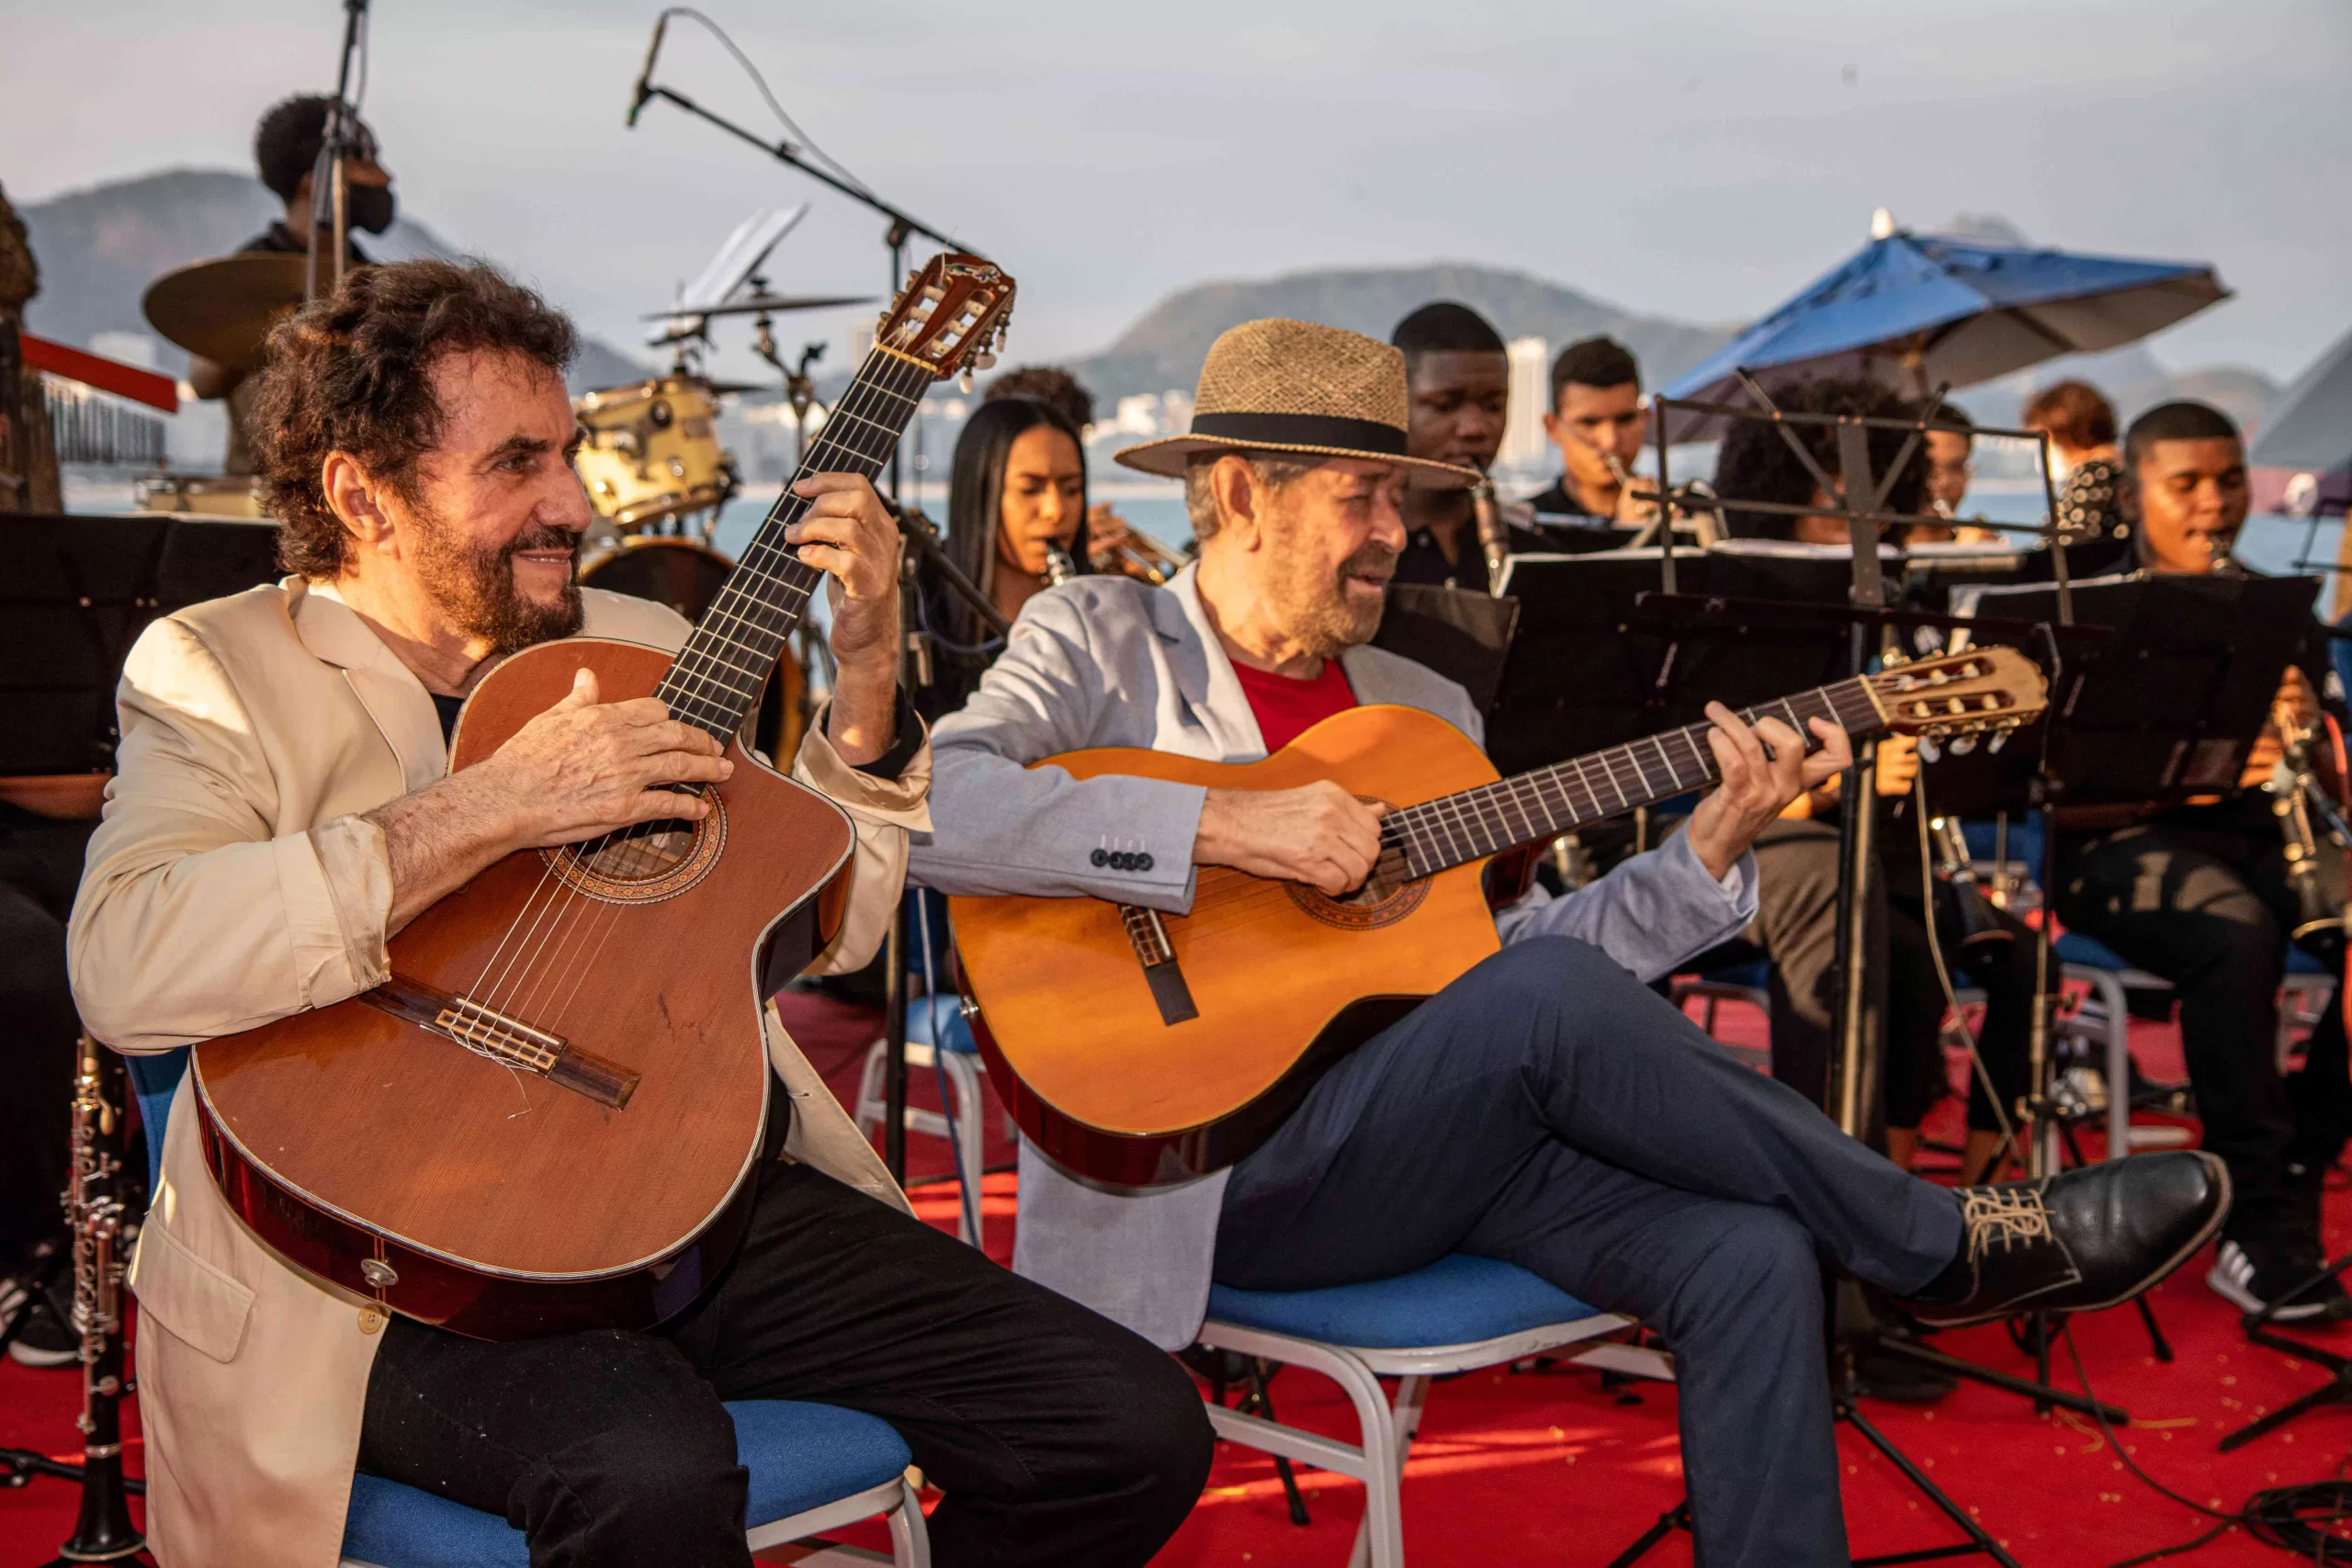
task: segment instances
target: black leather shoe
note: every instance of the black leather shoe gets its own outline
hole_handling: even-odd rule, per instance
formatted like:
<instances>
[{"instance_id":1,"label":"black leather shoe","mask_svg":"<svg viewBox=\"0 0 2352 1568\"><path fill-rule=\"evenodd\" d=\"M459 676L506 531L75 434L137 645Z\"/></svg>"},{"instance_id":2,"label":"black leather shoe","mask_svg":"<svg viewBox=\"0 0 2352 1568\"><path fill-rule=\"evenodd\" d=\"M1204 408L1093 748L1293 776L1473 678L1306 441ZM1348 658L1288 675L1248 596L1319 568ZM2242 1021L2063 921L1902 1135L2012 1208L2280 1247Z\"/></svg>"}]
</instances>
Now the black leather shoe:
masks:
<instances>
[{"instance_id":1,"label":"black leather shoe","mask_svg":"<svg viewBox=\"0 0 2352 1568\"><path fill-rule=\"evenodd\" d=\"M2217 1232L2230 1204L2230 1181L2221 1159L2199 1149L2139 1155L2070 1170L2040 1180L1958 1189L1965 1228L1961 1251L1951 1266L1905 1308L1925 1323L1951 1327L2030 1311L2093 1312L2132 1301L2179 1268Z\"/></svg>"}]
</instances>

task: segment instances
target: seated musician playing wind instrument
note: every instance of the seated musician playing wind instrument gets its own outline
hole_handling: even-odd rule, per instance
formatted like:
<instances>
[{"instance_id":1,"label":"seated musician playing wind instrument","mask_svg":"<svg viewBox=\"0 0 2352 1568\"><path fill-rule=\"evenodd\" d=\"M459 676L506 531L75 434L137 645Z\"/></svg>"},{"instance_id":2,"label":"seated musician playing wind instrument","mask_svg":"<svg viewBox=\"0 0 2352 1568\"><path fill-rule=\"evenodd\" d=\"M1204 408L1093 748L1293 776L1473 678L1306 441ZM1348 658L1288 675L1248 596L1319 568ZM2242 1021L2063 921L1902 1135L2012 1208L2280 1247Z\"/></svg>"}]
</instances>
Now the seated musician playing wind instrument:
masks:
<instances>
[{"instance_id":1,"label":"seated musician playing wind instrument","mask_svg":"<svg viewBox=\"0 0 2352 1568\"><path fill-rule=\"evenodd\" d=\"M2224 1175L2199 1153L2103 1164L2036 1184L1953 1191L1912 1179L1846 1136L1794 1092L1740 1066L1643 984L1741 928L1756 909L1750 842L1792 797L1850 761L1846 735L1822 721L1816 753L1777 720L1748 728L1718 704L1709 741L1724 779L1669 842L1565 899L1532 894L1498 915L1504 948L1329 1069L1270 1139L1234 1166L1187 1184L1134 1193L1076 1181L1024 1144L1016 1268L1177 1348L1196 1334L1211 1277L1250 1289L1306 1289L1398 1275L1460 1250L1516 1262L1597 1307L1640 1316L1665 1333L1677 1353L1684 1451L1702 1560L1713 1565L1844 1562L1846 1554L1821 1320L1820 1253L1941 1322L2123 1301L2176 1268L2211 1233L2228 1201ZM1466 485L1470 471L1408 457L1407 377L1397 350L1351 333L1279 319L1235 327L1209 351L1191 434L1121 452L1128 467L1183 478L1202 554L1164 590L1108 576L1081 578L1033 597L970 705L938 726L933 828L915 834L911 874L950 893L1085 897L1182 914L1199 865L1227 866L1339 894L1363 883L1378 852L1379 813L1334 784L1253 793L1025 765L1076 748L1128 746L1244 761L1355 704L1409 704L1478 736L1479 717L1460 688L1421 666L1368 647L1405 535L1399 505L1408 484Z\"/></svg>"},{"instance_id":2,"label":"seated musician playing wind instrument","mask_svg":"<svg viewBox=\"0 0 2352 1568\"><path fill-rule=\"evenodd\" d=\"M506 854L711 809L662 785L729 776L718 742L652 698L601 703L593 673L485 760L449 773L446 739L462 700L505 655L574 632L677 649L689 628L666 607L574 586L576 551L592 513L569 457L580 439L561 376L575 344L568 321L489 269L427 261L366 269L276 330L256 424L288 579L159 619L131 651L119 694L123 743L70 931L75 994L91 1030L125 1052L158 1053L352 998L388 978L387 938ZM746 1482L723 1399L813 1399L886 1418L947 1496L930 1527L941 1563L1144 1563L1185 1516L1208 1470L1210 1433L1187 1377L1147 1343L916 1222L879 1162L771 1013L766 1055L780 1077L745 1240L691 1304L650 1332L601 1330L499 1343L460 1337L298 1272L248 1232L206 1173L193 1093L175 1101L156 1195L135 1260L151 1540L173 1568L334 1568L356 1466L504 1517L527 1532L534 1564L747 1566ZM854 819L848 912L820 967L854 968L873 953L901 886L908 830L925 826L929 744L896 690L898 536L864 478L820 473L798 484L814 501L789 536L828 580L839 681L790 768ZM659 965L686 954L614 952L606 962Z\"/></svg>"}]
</instances>

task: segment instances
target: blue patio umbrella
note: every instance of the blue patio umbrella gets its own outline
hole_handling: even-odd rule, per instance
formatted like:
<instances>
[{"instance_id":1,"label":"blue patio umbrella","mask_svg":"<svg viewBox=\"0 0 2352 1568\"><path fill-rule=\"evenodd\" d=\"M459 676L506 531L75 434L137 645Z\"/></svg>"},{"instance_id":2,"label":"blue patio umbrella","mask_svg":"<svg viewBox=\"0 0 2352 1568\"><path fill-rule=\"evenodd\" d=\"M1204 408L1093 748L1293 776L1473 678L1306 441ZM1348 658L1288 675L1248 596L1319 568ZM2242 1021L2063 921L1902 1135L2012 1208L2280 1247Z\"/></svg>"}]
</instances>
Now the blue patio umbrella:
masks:
<instances>
[{"instance_id":1,"label":"blue patio umbrella","mask_svg":"<svg viewBox=\"0 0 2352 1568\"><path fill-rule=\"evenodd\" d=\"M1664 389L1669 397L1745 405L1749 401L1735 373L1745 367L1766 388L1813 376L1870 374L1915 397L1946 384L1957 388L1988 380L2063 355L2113 349L2168 326L2228 296L2209 265L2087 255L1894 231L1884 235L1739 333L1729 344ZM1721 434L1721 419L1675 418L1670 433L1677 441L1712 439Z\"/></svg>"},{"instance_id":2,"label":"blue patio umbrella","mask_svg":"<svg viewBox=\"0 0 2352 1568\"><path fill-rule=\"evenodd\" d=\"M2352 332L2347 332L2287 389L2260 429L2251 453L2256 507L2265 511L2284 511L2296 515L2343 514L2352 498Z\"/></svg>"}]
</instances>

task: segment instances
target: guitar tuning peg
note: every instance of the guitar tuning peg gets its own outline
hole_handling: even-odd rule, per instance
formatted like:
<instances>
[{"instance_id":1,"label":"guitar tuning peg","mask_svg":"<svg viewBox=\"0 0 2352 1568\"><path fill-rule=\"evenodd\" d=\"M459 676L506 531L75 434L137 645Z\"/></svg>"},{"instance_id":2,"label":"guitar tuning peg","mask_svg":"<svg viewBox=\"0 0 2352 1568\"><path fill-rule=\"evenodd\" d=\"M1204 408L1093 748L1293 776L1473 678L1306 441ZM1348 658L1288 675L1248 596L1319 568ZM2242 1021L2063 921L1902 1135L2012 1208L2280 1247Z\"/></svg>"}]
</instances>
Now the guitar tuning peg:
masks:
<instances>
[{"instance_id":1,"label":"guitar tuning peg","mask_svg":"<svg viewBox=\"0 0 2352 1568\"><path fill-rule=\"evenodd\" d=\"M996 354L991 351L984 351L976 356L975 362L978 369L985 370L992 368L998 359Z\"/></svg>"},{"instance_id":2,"label":"guitar tuning peg","mask_svg":"<svg viewBox=\"0 0 2352 1568\"><path fill-rule=\"evenodd\" d=\"M2009 727L2004 726L1996 728L1989 739L1987 745L1988 754L1998 754L2007 743L2012 732Z\"/></svg>"},{"instance_id":3,"label":"guitar tuning peg","mask_svg":"<svg viewBox=\"0 0 2352 1568\"><path fill-rule=\"evenodd\" d=\"M1965 755L1973 750L1977 744L1976 737L1970 733L1962 733L1954 737L1950 743L1949 750L1955 756Z\"/></svg>"},{"instance_id":4,"label":"guitar tuning peg","mask_svg":"<svg viewBox=\"0 0 2352 1568\"><path fill-rule=\"evenodd\" d=\"M974 374L971 367L967 365L958 377L957 383L960 391L968 396L974 391Z\"/></svg>"},{"instance_id":5,"label":"guitar tuning peg","mask_svg":"<svg viewBox=\"0 0 2352 1568\"><path fill-rule=\"evenodd\" d=\"M1918 755L1922 762L1931 764L1939 761L1941 754L1941 748L1936 737L1931 734L1922 734L1918 739Z\"/></svg>"}]
</instances>

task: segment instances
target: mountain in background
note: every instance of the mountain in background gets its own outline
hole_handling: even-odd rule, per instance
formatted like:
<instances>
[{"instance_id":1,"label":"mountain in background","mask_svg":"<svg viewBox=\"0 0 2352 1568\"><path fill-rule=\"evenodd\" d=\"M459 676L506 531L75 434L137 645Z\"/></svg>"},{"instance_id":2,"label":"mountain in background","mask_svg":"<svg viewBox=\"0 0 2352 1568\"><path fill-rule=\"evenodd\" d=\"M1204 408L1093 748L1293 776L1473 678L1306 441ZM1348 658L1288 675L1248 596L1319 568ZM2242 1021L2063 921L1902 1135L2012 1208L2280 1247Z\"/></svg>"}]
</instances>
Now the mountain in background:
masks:
<instances>
[{"instance_id":1,"label":"mountain in background","mask_svg":"<svg viewBox=\"0 0 2352 1568\"><path fill-rule=\"evenodd\" d=\"M1188 287L1165 298L1106 348L1068 367L1094 391L1106 414L1122 396L1193 389L1208 347L1221 333L1243 321L1264 317L1288 317L1356 331L1385 341L1398 321L1425 303L1455 299L1486 314L1506 339L1542 336L1555 351L1576 340L1604 333L1620 338L1641 359L1648 381L1658 384L1704 357L1730 337L1733 328L1698 325L1628 311L1526 273L1463 263L1440 263L1407 267L1317 269L1261 279L1224 280Z\"/></svg>"},{"instance_id":2,"label":"mountain in background","mask_svg":"<svg viewBox=\"0 0 2352 1568\"><path fill-rule=\"evenodd\" d=\"M184 376L187 355L155 333L141 313L140 301L155 277L195 261L226 255L282 216L283 204L254 177L228 171L176 169L69 193L20 209L41 276L41 290L28 308L27 329L53 340L102 352L130 346L119 340L94 345L100 334L125 333L150 339L153 368ZM454 255L454 251L421 223L402 217L382 236L359 235L360 247L378 261ZM643 365L595 340L583 340L571 378L576 389L626 383L650 374Z\"/></svg>"}]
</instances>

